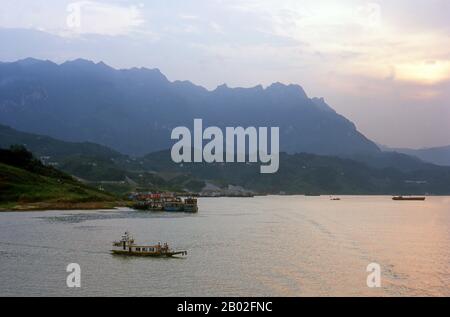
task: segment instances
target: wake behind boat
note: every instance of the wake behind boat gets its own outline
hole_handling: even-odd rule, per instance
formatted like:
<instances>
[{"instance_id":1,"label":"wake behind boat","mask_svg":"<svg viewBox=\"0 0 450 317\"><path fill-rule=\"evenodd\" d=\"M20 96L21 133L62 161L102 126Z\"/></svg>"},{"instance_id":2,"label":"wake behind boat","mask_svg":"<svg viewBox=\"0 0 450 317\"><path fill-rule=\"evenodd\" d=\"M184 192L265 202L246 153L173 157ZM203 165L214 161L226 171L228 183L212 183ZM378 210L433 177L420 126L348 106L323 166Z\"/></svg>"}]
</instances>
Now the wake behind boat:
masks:
<instances>
[{"instance_id":1,"label":"wake behind boat","mask_svg":"<svg viewBox=\"0 0 450 317\"><path fill-rule=\"evenodd\" d=\"M147 245L149 246L139 245L135 244L134 238L127 232L125 232L120 241L114 241L113 244L114 249L111 250L112 254L119 255L131 256L152 257L171 257L177 255L187 255L187 251L183 250L175 251L169 248L168 244L164 243L162 246L160 242L156 245Z\"/></svg>"}]
</instances>

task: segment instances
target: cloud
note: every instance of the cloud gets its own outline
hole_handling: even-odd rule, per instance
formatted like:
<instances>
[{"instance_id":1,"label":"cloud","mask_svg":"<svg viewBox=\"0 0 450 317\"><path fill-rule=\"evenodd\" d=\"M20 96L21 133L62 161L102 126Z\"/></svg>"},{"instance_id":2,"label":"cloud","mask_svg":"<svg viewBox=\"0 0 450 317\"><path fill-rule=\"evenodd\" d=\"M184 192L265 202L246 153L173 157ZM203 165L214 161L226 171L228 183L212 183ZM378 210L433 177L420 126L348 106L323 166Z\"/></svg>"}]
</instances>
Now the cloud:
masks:
<instances>
[{"instance_id":1,"label":"cloud","mask_svg":"<svg viewBox=\"0 0 450 317\"><path fill-rule=\"evenodd\" d=\"M302 52L302 56L285 56L290 63L296 63L300 57L305 64L315 64L315 72L321 72L324 77L329 70L345 75L355 75L372 77L376 79L390 78L400 81L413 81L419 83L434 83L449 79L450 47L442 44L448 42L450 29L438 27L442 18L442 11L450 7L449 1L431 0L428 7L415 0L407 2L401 0L401 6L395 1L365 1L351 0L338 2L329 0L314 1L310 0L298 1L291 0L279 1L262 0L254 1L233 1L229 6L240 13L245 12L249 21L261 21L265 23L263 29L265 33L291 39L294 42L307 44L297 50ZM419 17L417 26L411 27L405 12L411 11ZM438 61L437 65L425 64L429 59ZM413 6L419 4L420 11ZM315 56L320 56L320 63ZM421 10L426 13L421 15ZM395 72L397 76L391 76Z\"/></svg>"},{"instance_id":2,"label":"cloud","mask_svg":"<svg viewBox=\"0 0 450 317\"><path fill-rule=\"evenodd\" d=\"M79 1L68 4L67 9L68 13L66 21L67 27L63 33L67 35L80 34L94 34L115 36L120 35L126 35L136 31L145 24L145 20L141 11L143 5L135 5L125 6L116 4L88 1Z\"/></svg>"},{"instance_id":3,"label":"cloud","mask_svg":"<svg viewBox=\"0 0 450 317\"><path fill-rule=\"evenodd\" d=\"M185 14L181 14L178 16L182 19L187 20L198 20L199 18L199 17L195 15Z\"/></svg>"}]
</instances>

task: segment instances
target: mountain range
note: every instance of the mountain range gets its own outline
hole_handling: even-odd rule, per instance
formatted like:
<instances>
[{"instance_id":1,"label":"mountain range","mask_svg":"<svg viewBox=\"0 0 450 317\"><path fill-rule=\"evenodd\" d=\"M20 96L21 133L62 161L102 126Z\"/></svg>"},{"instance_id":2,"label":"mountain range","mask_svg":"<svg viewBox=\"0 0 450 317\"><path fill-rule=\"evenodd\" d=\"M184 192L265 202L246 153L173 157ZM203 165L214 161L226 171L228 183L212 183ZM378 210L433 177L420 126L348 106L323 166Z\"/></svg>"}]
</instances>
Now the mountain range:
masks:
<instances>
[{"instance_id":1,"label":"mountain range","mask_svg":"<svg viewBox=\"0 0 450 317\"><path fill-rule=\"evenodd\" d=\"M304 152L325 155L351 156L357 154L380 153L378 146L359 132L353 123L337 113L321 98L309 98L300 86L275 83L265 88L258 86L251 88L232 88L222 85L211 91L187 81L170 81L157 69L137 68L118 70L103 64L80 59L61 64L29 58L11 63L0 63L0 123L23 131L42 134L67 141L80 142L89 141L104 145L125 154L137 156L169 148L174 143L170 138L171 130L178 126L192 127L194 117L203 119L204 125L221 127L280 126L280 150L289 153Z\"/></svg>"}]
</instances>

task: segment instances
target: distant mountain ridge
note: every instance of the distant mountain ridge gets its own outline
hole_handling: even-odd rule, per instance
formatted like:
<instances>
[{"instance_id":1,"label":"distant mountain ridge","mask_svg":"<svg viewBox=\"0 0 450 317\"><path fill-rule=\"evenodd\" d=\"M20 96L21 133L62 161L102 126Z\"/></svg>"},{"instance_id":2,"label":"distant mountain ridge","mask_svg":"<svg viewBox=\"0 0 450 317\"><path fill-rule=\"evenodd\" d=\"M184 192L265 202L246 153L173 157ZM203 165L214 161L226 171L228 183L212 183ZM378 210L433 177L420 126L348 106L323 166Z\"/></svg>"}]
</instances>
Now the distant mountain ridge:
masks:
<instances>
[{"instance_id":1,"label":"distant mountain ridge","mask_svg":"<svg viewBox=\"0 0 450 317\"><path fill-rule=\"evenodd\" d=\"M450 166L450 145L448 146L437 147L429 148L416 149L400 148L395 148L383 147L383 150L388 151L401 153L416 157L424 161L432 163L438 165L446 166Z\"/></svg>"},{"instance_id":2,"label":"distant mountain ridge","mask_svg":"<svg viewBox=\"0 0 450 317\"><path fill-rule=\"evenodd\" d=\"M363 153L380 153L378 147L358 131L353 123L337 113L320 98L309 98L300 86L275 83L266 88L259 86L251 88L230 88L226 85L222 85L211 91L186 81L171 82L157 69L136 68L117 70L106 65L81 59L60 64L30 58L16 62L0 64L0 123L23 131L42 134L68 141L89 141L108 146L122 153L133 155L141 155L169 148L173 142L170 138L171 130L177 126L192 126L193 118L202 118L207 126L280 126L280 149L289 153L309 152L317 154L346 156Z\"/></svg>"}]
</instances>

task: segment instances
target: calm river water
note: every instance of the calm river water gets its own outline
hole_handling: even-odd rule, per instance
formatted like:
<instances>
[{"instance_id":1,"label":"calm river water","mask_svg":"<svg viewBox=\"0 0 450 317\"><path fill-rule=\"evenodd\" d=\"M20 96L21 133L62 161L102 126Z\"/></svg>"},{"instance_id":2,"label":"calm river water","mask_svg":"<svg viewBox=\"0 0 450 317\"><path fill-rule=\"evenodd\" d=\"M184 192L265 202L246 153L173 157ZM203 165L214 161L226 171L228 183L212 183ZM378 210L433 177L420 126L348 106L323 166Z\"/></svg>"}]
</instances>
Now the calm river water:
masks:
<instances>
[{"instance_id":1,"label":"calm river water","mask_svg":"<svg viewBox=\"0 0 450 317\"><path fill-rule=\"evenodd\" d=\"M424 202L394 202L388 197L343 196L341 201L330 201L329 197L270 196L251 198L203 198L199 200L200 212L196 214L146 213L126 209L111 211L58 211L15 213L0 213L0 296L24 295L29 296L94 296L98 295L117 296L327 296L335 295L350 296L450 296L450 197L430 197ZM121 257L110 255L111 241L119 239L125 230L131 231L139 244L150 244L160 241L169 243L173 248L189 250L187 257L170 259ZM66 268L69 263L78 263L81 267L81 288L71 289L66 286ZM381 267L381 288L369 288L366 284L368 263L377 262Z\"/></svg>"}]
</instances>

